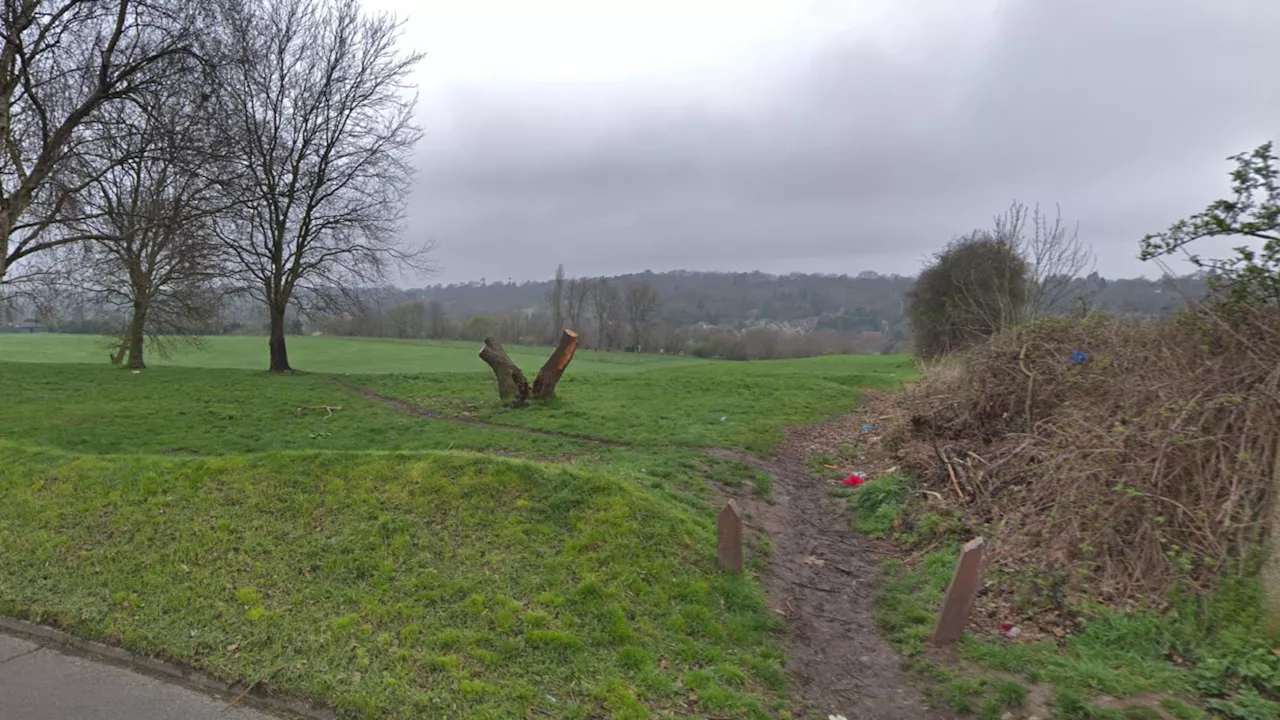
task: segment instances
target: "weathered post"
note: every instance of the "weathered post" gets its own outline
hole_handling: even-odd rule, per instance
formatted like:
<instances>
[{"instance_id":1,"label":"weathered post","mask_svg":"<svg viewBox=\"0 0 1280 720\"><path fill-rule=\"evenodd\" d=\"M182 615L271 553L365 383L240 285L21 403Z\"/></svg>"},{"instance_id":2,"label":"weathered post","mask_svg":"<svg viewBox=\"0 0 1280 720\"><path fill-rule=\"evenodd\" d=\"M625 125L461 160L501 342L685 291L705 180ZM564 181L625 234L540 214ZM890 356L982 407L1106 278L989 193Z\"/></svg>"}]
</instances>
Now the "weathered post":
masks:
<instances>
[{"instance_id":1,"label":"weathered post","mask_svg":"<svg viewBox=\"0 0 1280 720\"><path fill-rule=\"evenodd\" d=\"M735 502L730 500L719 515L718 524L718 568L741 575L743 569L742 526L741 514Z\"/></svg>"},{"instance_id":2,"label":"weathered post","mask_svg":"<svg viewBox=\"0 0 1280 720\"><path fill-rule=\"evenodd\" d=\"M968 622L973 602L981 585L981 565L986 544L981 536L963 545L957 566L942 606L932 638L935 645L953 643L959 640Z\"/></svg>"}]
</instances>

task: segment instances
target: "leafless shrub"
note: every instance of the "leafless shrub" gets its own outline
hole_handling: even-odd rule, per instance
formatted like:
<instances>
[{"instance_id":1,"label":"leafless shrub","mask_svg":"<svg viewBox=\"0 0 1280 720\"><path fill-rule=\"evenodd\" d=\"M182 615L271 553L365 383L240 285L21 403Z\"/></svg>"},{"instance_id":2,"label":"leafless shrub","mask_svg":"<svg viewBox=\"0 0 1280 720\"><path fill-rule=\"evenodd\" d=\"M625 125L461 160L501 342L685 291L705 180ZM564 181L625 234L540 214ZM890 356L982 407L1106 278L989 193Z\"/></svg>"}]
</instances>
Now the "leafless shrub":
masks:
<instances>
[{"instance_id":1,"label":"leafless shrub","mask_svg":"<svg viewBox=\"0 0 1280 720\"><path fill-rule=\"evenodd\" d=\"M994 236L1009 243L1027 264L1030 277L1027 290L1026 314L1032 318L1044 316L1055 310L1063 311L1071 300L1072 281L1088 274L1094 265L1093 253L1079 238L1078 225L1070 228L1063 220L1060 207L1056 206L1052 218L1037 205L1031 208L1015 200L1008 210L994 218Z\"/></svg>"}]
</instances>

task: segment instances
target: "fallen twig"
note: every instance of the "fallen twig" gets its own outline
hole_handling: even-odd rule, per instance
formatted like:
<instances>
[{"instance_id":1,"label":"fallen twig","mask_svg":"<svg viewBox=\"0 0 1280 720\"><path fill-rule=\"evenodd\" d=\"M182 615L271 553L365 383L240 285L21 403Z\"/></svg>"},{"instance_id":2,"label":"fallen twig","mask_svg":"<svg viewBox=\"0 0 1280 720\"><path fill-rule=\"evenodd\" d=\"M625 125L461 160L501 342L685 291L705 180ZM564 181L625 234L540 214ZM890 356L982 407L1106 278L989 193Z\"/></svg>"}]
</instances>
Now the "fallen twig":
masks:
<instances>
[{"instance_id":1,"label":"fallen twig","mask_svg":"<svg viewBox=\"0 0 1280 720\"><path fill-rule=\"evenodd\" d=\"M238 704L244 697L248 695L255 686L273 675L277 672L290 666L288 665L282 665L269 671L250 683L236 698L224 706L223 710L231 708Z\"/></svg>"},{"instance_id":2,"label":"fallen twig","mask_svg":"<svg viewBox=\"0 0 1280 720\"><path fill-rule=\"evenodd\" d=\"M341 410L343 406L315 405L310 406L299 406L296 410L296 415L301 416L303 410L325 410L327 414L323 419L327 419L332 416L334 410Z\"/></svg>"}]
</instances>

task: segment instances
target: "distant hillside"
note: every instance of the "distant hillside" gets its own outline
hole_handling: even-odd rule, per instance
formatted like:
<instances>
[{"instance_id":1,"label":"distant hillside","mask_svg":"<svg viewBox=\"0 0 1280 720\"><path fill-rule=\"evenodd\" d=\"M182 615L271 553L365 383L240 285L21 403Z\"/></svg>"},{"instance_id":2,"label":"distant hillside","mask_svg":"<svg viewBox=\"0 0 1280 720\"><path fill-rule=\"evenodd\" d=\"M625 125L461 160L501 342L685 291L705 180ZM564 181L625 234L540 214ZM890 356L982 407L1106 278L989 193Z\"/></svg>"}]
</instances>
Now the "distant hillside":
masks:
<instances>
[{"instance_id":1,"label":"distant hillside","mask_svg":"<svg viewBox=\"0 0 1280 720\"><path fill-rule=\"evenodd\" d=\"M538 344L554 342L560 328L572 322L587 347L611 349L637 348L736 359L788 357L857 352L898 352L910 350L910 333L905 314L905 297L915 278L864 273L855 276L807 274L677 272L628 274L604 279L620 293L617 309L604 327L587 301L575 323L567 315L558 326L549 301L554 281L514 283L464 283L405 289L390 287L362 290L360 306L329 314L289 314L289 332L345 335L477 340L493 335L507 342ZM1095 274L1077 281L1057 311L1101 310L1120 315L1158 316L1169 314L1206 292L1205 283L1197 277L1107 280ZM10 320L35 318L65 332L113 333L123 319L97 306L90 297L61 292L53 302L25 308L9 307ZM208 335L264 332L266 318L262 306L246 295L224 297L218 318L201 332ZM637 283L652 286L658 297L657 312L637 327L627 313L620 292Z\"/></svg>"},{"instance_id":2,"label":"distant hillside","mask_svg":"<svg viewBox=\"0 0 1280 720\"><path fill-rule=\"evenodd\" d=\"M915 278L866 272L856 276L807 274L728 273L677 271L661 273L648 272L608 278L620 287L631 281L648 283L656 289L663 300L659 311L661 323L679 327L700 324L737 327L758 323L814 323L818 327L857 331L878 331L905 326L904 297ZM545 309L553 282L549 280L539 282L435 285L407 290L389 289L379 292L379 305L386 306L410 301L441 302L449 317L457 321L476 315L503 315L515 312ZM1155 280L1133 279L1106 280L1095 274L1076 283L1068 303L1088 302L1090 308L1125 315L1165 315L1182 306L1185 297L1201 297L1206 290L1202 280L1192 277Z\"/></svg>"}]
</instances>

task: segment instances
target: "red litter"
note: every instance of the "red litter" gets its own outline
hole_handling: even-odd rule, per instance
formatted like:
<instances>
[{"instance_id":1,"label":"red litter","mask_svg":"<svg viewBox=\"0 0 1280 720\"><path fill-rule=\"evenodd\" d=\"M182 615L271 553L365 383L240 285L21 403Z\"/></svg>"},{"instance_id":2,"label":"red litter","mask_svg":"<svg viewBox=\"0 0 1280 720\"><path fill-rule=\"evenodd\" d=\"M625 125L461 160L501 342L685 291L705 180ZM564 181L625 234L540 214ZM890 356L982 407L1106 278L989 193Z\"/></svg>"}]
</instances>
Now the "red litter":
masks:
<instances>
[{"instance_id":1,"label":"red litter","mask_svg":"<svg viewBox=\"0 0 1280 720\"><path fill-rule=\"evenodd\" d=\"M861 486L865 482L863 478L855 474L853 474L846 478L843 482L844 485L855 486Z\"/></svg>"}]
</instances>

